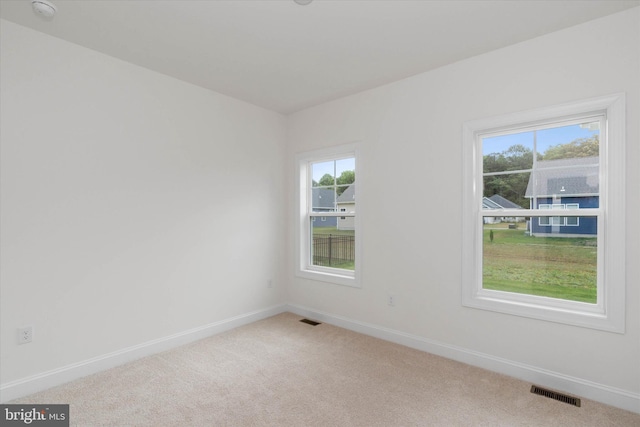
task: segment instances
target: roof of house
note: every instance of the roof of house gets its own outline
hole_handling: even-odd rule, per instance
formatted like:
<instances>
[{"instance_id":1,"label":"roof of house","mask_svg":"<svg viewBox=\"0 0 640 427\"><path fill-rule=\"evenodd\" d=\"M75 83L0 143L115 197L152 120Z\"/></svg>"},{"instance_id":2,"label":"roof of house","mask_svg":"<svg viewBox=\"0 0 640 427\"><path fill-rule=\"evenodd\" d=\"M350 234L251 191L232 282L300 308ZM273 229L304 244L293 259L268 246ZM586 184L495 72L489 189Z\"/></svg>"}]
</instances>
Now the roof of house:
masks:
<instances>
[{"instance_id":1,"label":"roof of house","mask_svg":"<svg viewBox=\"0 0 640 427\"><path fill-rule=\"evenodd\" d=\"M482 202L482 209L522 209L522 207L497 194L490 197L483 197Z\"/></svg>"},{"instance_id":2,"label":"roof of house","mask_svg":"<svg viewBox=\"0 0 640 427\"><path fill-rule=\"evenodd\" d=\"M563 195L566 196L580 196L595 195L599 194L599 161L598 157L585 157L581 158L561 159L537 162L535 172L531 173L525 194L526 198Z\"/></svg>"},{"instance_id":3,"label":"roof of house","mask_svg":"<svg viewBox=\"0 0 640 427\"><path fill-rule=\"evenodd\" d=\"M335 192L333 189L321 188L312 188L312 210L316 210L320 209L324 211L331 210L335 209Z\"/></svg>"},{"instance_id":4,"label":"roof of house","mask_svg":"<svg viewBox=\"0 0 640 427\"><path fill-rule=\"evenodd\" d=\"M490 199L486 197L483 197L482 202L482 208L485 209L503 209L500 205Z\"/></svg>"},{"instance_id":5,"label":"roof of house","mask_svg":"<svg viewBox=\"0 0 640 427\"><path fill-rule=\"evenodd\" d=\"M338 204L343 203L355 203L355 184L351 184L345 190L338 198L337 201Z\"/></svg>"},{"instance_id":6,"label":"roof of house","mask_svg":"<svg viewBox=\"0 0 640 427\"><path fill-rule=\"evenodd\" d=\"M495 194L491 196L490 195L489 199L500 206L501 208L510 209L522 209L522 207L498 194Z\"/></svg>"}]
</instances>

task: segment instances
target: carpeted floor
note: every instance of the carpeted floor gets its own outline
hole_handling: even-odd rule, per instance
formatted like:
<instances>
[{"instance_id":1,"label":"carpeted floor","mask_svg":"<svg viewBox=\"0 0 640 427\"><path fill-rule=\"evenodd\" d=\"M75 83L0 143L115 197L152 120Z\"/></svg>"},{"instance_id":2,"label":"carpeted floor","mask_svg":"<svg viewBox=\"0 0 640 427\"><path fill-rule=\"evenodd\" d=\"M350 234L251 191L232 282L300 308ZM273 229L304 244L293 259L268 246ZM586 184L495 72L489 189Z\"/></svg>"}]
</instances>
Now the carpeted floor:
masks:
<instances>
[{"instance_id":1,"label":"carpeted floor","mask_svg":"<svg viewBox=\"0 0 640 427\"><path fill-rule=\"evenodd\" d=\"M531 384L326 324L312 326L299 322L301 317L287 312L180 348L152 356L11 402L16 403L70 403L71 425L85 426L447 426L640 426L640 415L583 399L580 408L529 393Z\"/></svg>"}]
</instances>

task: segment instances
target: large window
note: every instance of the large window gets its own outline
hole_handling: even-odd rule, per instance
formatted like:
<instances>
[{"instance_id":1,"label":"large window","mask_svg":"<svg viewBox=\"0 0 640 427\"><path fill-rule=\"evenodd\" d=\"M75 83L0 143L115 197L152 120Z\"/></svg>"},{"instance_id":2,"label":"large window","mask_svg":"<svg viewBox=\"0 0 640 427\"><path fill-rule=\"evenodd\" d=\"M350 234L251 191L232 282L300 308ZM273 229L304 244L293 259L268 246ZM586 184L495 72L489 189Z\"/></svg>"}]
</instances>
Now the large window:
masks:
<instances>
[{"instance_id":1,"label":"large window","mask_svg":"<svg viewBox=\"0 0 640 427\"><path fill-rule=\"evenodd\" d=\"M356 216L356 194L360 184L356 181L357 145L347 145L302 154L297 157L299 174L298 203L299 213L297 231L298 253L297 274L302 277L359 287L359 222Z\"/></svg>"},{"instance_id":2,"label":"large window","mask_svg":"<svg viewBox=\"0 0 640 427\"><path fill-rule=\"evenodd\" d=\"M463 304L472 307L619 332L624 330L624 96L618 95L468 123L464 125L463 258Z\"/></svg>"}]
</instances>

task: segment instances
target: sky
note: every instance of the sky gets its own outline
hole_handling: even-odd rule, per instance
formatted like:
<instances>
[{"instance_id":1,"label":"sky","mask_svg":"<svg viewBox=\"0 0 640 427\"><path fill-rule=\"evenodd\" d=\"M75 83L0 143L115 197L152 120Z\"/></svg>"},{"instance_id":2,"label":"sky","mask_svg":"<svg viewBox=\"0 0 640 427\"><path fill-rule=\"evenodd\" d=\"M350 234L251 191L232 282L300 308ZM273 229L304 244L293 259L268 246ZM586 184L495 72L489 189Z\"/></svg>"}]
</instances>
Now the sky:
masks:
<instances>
[{"instance_id":1,"label":"sky","mask_svg":"<svg viewBox=\"0 0 640 427\"><path fill-rule=\"evenodd\" d=\"M334 162L335 164L335 178L339 177L343 171L350 170L355 170L355 158L348 158L334 161L330 161L315 163L312 164L312 179L317 182L326 174L334 175Z\"/></svg>"},{"instance_id":2,"label":"sky","mask_svg":"<svg viewBox=\"0 0 640 427\"><path fill-rule=\"evenodd\" d=\"M579 138L588 138L594 135L599 135L599 130L591 130L586 126L582 126L578 124L566 126L537 130L537 139L536 144L538 153L543 153L551 146L568 143ZM486 138L482 139L482 150L484 155L495 153L500 153L506 150L511 146L519 144L533 150L533 131Z\"/></svg>"}]
</instances>

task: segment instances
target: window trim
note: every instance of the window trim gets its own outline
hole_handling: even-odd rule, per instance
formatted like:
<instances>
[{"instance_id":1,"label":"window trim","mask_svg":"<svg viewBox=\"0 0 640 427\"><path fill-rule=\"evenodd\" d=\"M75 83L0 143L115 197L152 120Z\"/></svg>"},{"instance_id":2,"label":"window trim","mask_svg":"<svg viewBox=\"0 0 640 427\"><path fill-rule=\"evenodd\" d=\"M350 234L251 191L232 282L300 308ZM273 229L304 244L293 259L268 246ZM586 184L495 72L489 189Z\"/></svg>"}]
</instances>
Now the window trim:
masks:
<instances>
[{"instance_id":1,"label":"window trim","mask_svg":"<svg viewBox=\"0 0 640 427\"><path fill-rule=\"evenodd\" d=\"M310 217L319 216L310 212L310 163L354 157L356 170L356 179L361 176L361 164L359 142L341 145L296 154L296 219L295 234L296 248L295 275L302 278L359 288L361 287L361 233L360 208L358 215L350 212L324 212L320 214L337 218L345 216L354 217L355 239L355 269L351 270L311 265L310 260L310 228L311 224ZM357 181L359 200L362 193L362 180Z\"/></svg>"},{"instance_id":2,"label":"window trim","mask_svg":"<svg viewBox=\"0 0 640 427\"><path fill-rule=\"evenodd\" d=\"M625 329L625 183L625 94L611 95L463 123L463 151L462 227L462 306L619 333L624 333ZM600 147L600 194L599 209L583 209L579 216L594 216L598 218L598 228L602 230L598 238L598 304L590 304L537 296L482 289L482 230L478 222L482 196L482 185L476 185L482 178L482 153L478 141L479 135L501 131L509 133L516 129L569 120L593 114L602 115L606 116L606 127L602 130L608 141ZM540 216L574 215L574 209L553 212L549 210L540 210Z\"/></svg>"}]
</instances>

